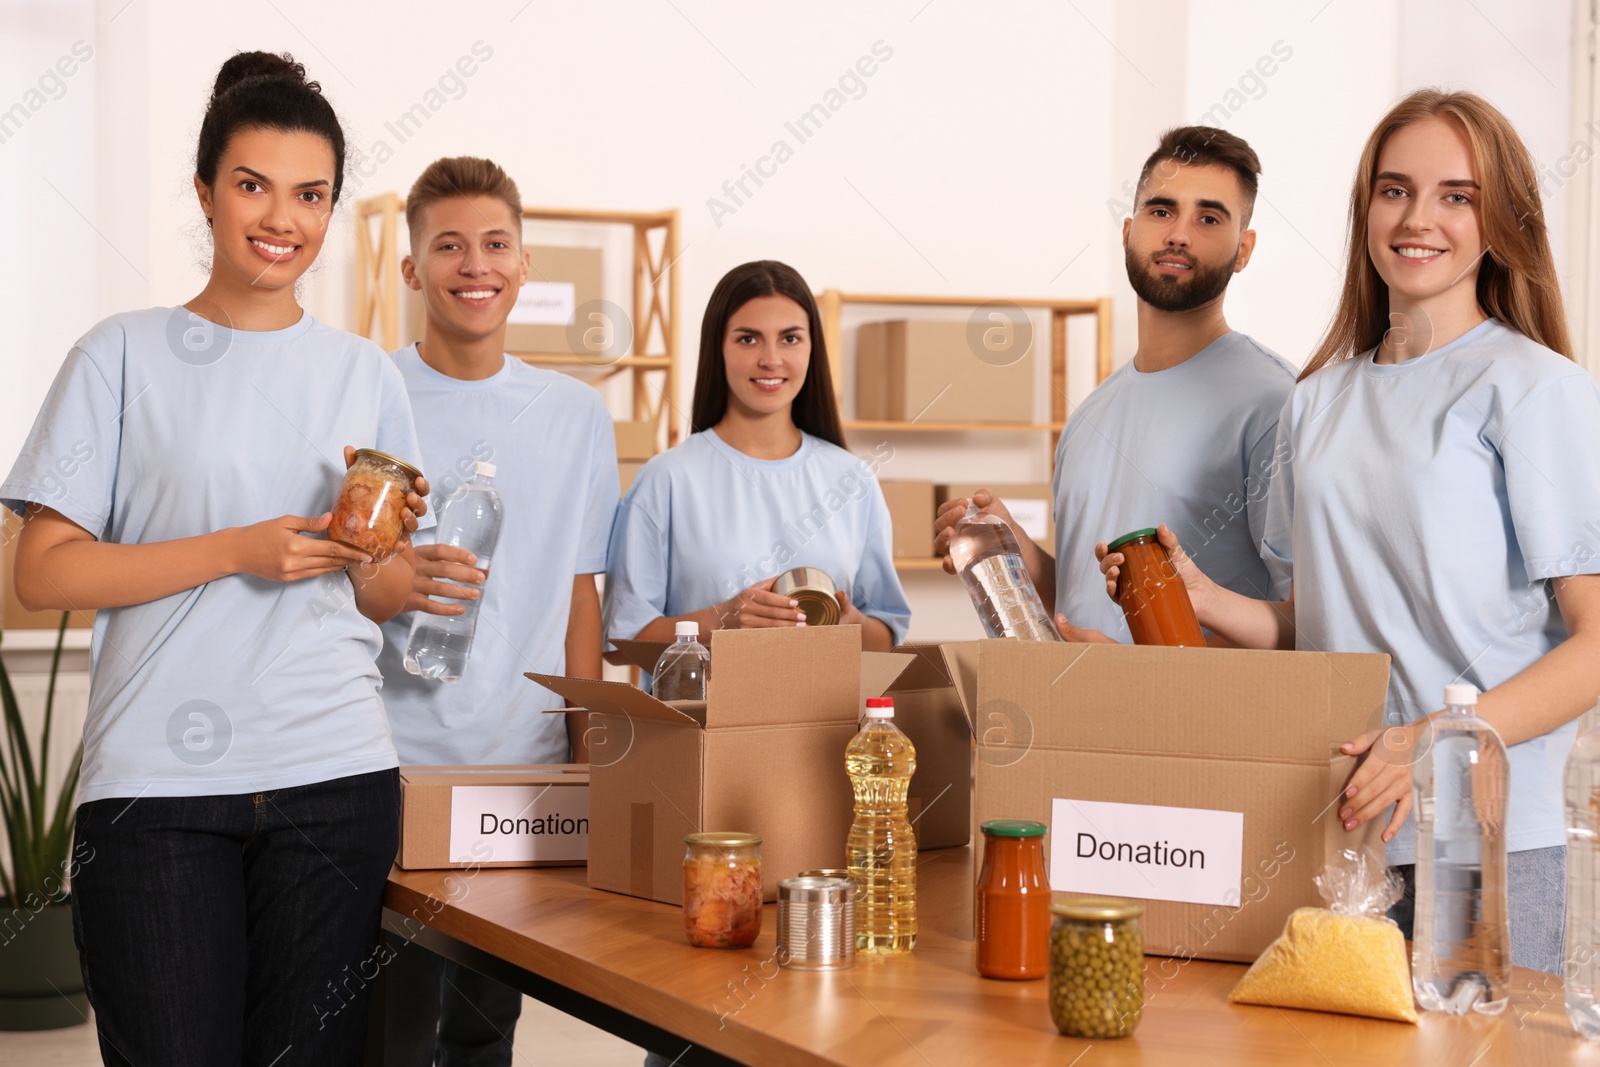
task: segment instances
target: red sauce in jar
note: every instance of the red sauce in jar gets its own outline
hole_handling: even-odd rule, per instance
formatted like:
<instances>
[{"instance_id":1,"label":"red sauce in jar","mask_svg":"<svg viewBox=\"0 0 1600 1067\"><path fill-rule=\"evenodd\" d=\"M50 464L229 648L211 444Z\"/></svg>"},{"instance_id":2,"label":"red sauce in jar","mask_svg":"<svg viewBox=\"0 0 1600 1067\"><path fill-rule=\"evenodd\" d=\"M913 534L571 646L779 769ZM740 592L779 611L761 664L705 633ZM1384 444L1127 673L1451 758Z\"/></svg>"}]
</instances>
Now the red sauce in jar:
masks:
<instances>
[{"instance_id":1,"label":"red sauce in jar","mask_svg":"<svg viewBox=\"0 0 1600 1067\"><path fill-rule=\"evenodd\" d=\"M1117 580L1116 599L1123 610L1135 644L1189 647L1204 647L1206 643L1184 583L1152 528L1125 535L1112 542L1107 548L1124 556Z\"/></svg>"},{"instance_id":2,"label":"red sauce in jar","mask_svg":"<svg viewBox=\"0 0 1600 1067\"><path fill-rule=\"evenodd\" d=\"M999 820L983 823L984 853L975 899L976 968L982 976L999 979L1031 979L1044 977L1048 970L1051 921L1050 890L1044 861L1043 842L1046 829L1044 823L1022 820Z\"/></svg>"}]
</instances>

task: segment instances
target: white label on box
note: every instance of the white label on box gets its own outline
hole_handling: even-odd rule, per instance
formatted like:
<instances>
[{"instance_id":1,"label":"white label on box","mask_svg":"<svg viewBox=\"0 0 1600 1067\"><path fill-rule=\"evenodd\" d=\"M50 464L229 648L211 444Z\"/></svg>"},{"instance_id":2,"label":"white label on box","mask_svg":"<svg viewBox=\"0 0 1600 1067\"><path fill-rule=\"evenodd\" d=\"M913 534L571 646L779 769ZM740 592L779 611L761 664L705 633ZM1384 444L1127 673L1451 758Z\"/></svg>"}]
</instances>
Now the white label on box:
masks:
<instances>
[{"instance_id":1,"label":"white label on box","mask_svg":"<svg viewBox=\"0 0 1600 1067\"><path fill-rule=\"evenodd\" d=\"M1058 797L1052 803L1050 886L1055 891L1239 907L1242 866L1243 814L1237 812L1063 799Z\"/></svg>"},{"instance_id":2,"label":"white label on box","mask_svg":"<svg viewBox=\"0 0 1600 1067\"><path fill-rule=\"evenodd\" d=\"M589 822L589 791L587 786L498 785L490 786L456 786L452 788L449 854L450 862L573 861L586 859Z\"/></svg>"},{"instance_id":3,"label":"white label on box","mask_svg":"<svg viewBox=\"0 0 1600 1067\"><path fill-rule=\"evenodd\" d=\"M1051 501L1038 498L1018 498L1005 500L1006 506L1019 528L1033 540L1051 551L1055 550L1053 545L1044 544L1048 531Z\"/></svg>"},{"instance_id":4,"label":"white label on box","mask_svg":"<svg viewBox=\"0 0 1600 1067\"><path fill-rule=\"evenodd\" d=\"M508 316L508 323L519 325L569 325L574 321L575 309L575 283L567 282L527 281L519 291L517 301Z\"/></svg>"}]
</instances>

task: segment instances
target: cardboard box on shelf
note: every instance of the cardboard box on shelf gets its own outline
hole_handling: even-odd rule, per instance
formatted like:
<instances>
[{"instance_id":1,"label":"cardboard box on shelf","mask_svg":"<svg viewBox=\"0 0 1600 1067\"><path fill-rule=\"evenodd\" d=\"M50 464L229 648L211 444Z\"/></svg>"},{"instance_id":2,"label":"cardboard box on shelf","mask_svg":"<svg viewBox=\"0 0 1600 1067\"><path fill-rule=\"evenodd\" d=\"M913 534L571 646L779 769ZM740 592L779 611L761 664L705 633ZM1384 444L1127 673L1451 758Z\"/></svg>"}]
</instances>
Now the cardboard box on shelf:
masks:
<instances>
[{"instance_id":1,"label":"cardboard box on shelf","mask_svg":"<svg viewBox=\"0 0 1600 1067\"><path fill-rule=\"evenodd\" d=\"M401 848L397 863L404 869L490 867L580 866L586 863L589 826L589 773L587 765L533 765L412 766L401 768Z\"/></svg>"},{"instance_id":2,"label":"cardboard box on shelf","mask_svg":"<svg viewBox=\"0 0 1600 1067\"><path fill-rule=\"evenodd\" d=\"M1041 643L995 640L942 646L946 663L976 730L975 819L1020 818L1047 822L1052 890L1143 899L1145 951L1155 955L1251 962L1277 937L1294 908L1321 905L1313 879L1340 849L1368 849L1382 863L1381 818L1347 833L1337 819L1335 801L1356 764L1336 747L1382 721L1390 664L1386 655Z\"/></svg>"},{"instance_id":3,"label":"cardboard box on shelf","mask_svg":"<svg viewBox=\"0 0 1600 1067\"><path fill-rule=\"evenodd\" d=\"M884 693L895 701L895 723L910 739L916 751L916 767L908 793L908 812L919 851L965 845L971 839L971 808L973 781L973 748L971 727L938 645L906 644L892 650L914 657Z\"/></svg>"},{"instance_id":4,"label":"cardboard box on shelf","mask_svg":"<svg viewBox=\"0 0 1600 1067\"><path fill-rule=\"evenodd\" d=\"M958 485L939 485L935 487L936 510L952 499L969 498L980 489L988 489L1004 502L1021 530L1049 553L1055 553L1055 533L1052 486L1048 483L1009 484L1003 483L973 483Z\"/></svg>"},{"instance_id":5,"label":"cardboard box on shelf","mask_svg":"<svg viewBox=\"0 0 1600 1067\"><path fill-rule=\"evenodd\" d=\"M710 634L713 663L707 702L663 703L631 684L533 674L527 676L601 718L590 734L592 791L588 883L594 887L681 905L683 836L702 830L737 830L760 834L766 899L775 901L778 881L805 869L841 866L853 810L852 790L844 768L844 749L858 729L864 673L879 694L911 660L903 654L861 654L859 627L720 630ZM616 641L626 659L646 669L654 665L663 643Z\"/></svg>"},{"instance_id":6,"label":"cardboard box on shelf","mask_svg":"<svg viewBox=\"0 0 1600 1067\"><path fill-rule=\"evenodd\" d=\"M581 343L581 330L574 317L578 309L603 297L602 250L597 248L527 245L532 267L508 319L505 346L510 353L589 355ZM403 289L407 335L413 340L422 338L426 311L421 296L408 288Z\"/></svg>"},{"instance_id":7,"label":"cardboard box on shelf","mask_svg":"<svg viewBox=\"0 0 1600 1067\"><path fill-rule=\"evenodd\" d=\"M647 420L616 420L614 424L617 455L620 461L644 461L650 459L656 452L657 427L654 422Z\"/></svg>"},{"instance_id":8,"label":"cardboard box on shelf","mask_svg":"<svg viewBox=\"0 0 1600 1067\"><path fill-rule=\"evenodd\" d=\"M621 493L625 497L633 482L635 477L644 464L638 461L619 461L619 478Z\"/></svg>"},{"instance_id":9,"label":"cardboard box on shelf","mask_svg":"<svg viewBox=\"0 0 1600 1067\"><path fill-rule=\"evenodd\" d=\"M889 510L892 528L892 552L895 559L930 558L933 554L933 522L935 511L934 486L931 482L879 480Z\"/></svg>"},{"instance_id":10,"label":"cardboard box on shelf","mask_svg":"<svg viewBox=\"0 0 1600 1067\"><path fill-rule=\"evenodd\" d=\"M856 418L861 420L982 422L987 423L1030 423L1034 421L1034 352L1031 343L1018 355L980 357L981 343L973 339L971 323L959 321L927 320L894 320L860 325L856 348Z\"/></svg>"}]
</instances>

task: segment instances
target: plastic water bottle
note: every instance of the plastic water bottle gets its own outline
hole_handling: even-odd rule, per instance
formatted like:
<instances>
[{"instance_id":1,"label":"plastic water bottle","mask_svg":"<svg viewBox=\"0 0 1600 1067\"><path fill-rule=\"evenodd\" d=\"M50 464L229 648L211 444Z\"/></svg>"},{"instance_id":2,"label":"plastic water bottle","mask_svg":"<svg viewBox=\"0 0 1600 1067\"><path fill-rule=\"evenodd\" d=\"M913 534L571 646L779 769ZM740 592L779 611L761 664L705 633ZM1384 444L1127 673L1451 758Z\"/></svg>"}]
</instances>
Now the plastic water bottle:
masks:
<instances>
[{"instance_id":1,"label":"plastic water bottle","mask_svg":"<svg viewBox=\"0 0 1600 1067\"><path fill-rule=\"evenodd\" d=\"M873 698L866 701L866 723L846 748L846 767L854 790L855 816L847 841L847 864L858 891L855 910L857 951L878 954L906 954L914 948L917 932L916 887L916 842L907 814L907 793L916 763L913 743L893 723L893 699Z\"/></svg>"},{"instance_id":2,"label":"plastic water bottle","mask_svg":"<svg viewBox=\"0 0 1600 1067\"><path fill-rule=\"evenodd\" d=\"M1568 758L1564 777L1567 826L1567 877L1565 967L1565 1001L1569 1019L1580 1035L1589 1040L1600 1039L1600 928L1600 845L1600 726L1595 718L1596 711L1592 711Z\"/></svg>"},{"instance_id":3,"label":"plastic water bottle","mask_svg":"<svg viewBox=\"0 0 1600 1067\"><path fill-rule=\"evenodd\" d=\"M971 596L988 638L1009 637L1038 641L1063 641L1045 608L1023 561L1018 541L1008 524L997 516L981 513L969 502L965 515L958 521L952 533L949 549L951 557Z\"/></svg>"},{"instance_id":4,"label":"plastic water bottle","mask_svg":"<svg viewBox=\"0 0 1600 1067\"><path fill-rule=\"evenodd\" d=\"M698 623L693 621L679 621L675 628L676 640L663 651L651 673L651 691L656 698L664 701L677 700L705 701L710 665L710 652L698 641L699 630Z\"/></svg>"},{"instance_id":5,"label":"plastic water bottle","mask_svg":"<svg viewBox=\"0 0 1600 1067\"><path fill-rule=\"evenodd\" d=\"M402 664L407 671L428 679L452 682L459 680L468 661L492 557L498 539L503 515L502 501L492 482L496 469L493 464L478 461L474 468L474 476L449 497L438 516L436 544L463 548L476 556L476 568L486 573L485 585L477 586L479 598L460 601L434 597L441 603L464 603L464 614L447 616L416 612Z\"/></svg>"},{"instance_id":6,"label":"plastic water bottle","mask_svg":"<svg viewBox=\"0 0 1600 1067\"><path fill-rule=\"evenodd\" d=\"M1432 720L1431 737L1418 743L1423 747L1413 768L1416 830L1416 901L1413 944L1413 980L1416 999L1424 1009L1458 1015L1467 1013L1498 1014L1507 1006L1511 985L1510 943L1508 930L1505 820L1509 772L1505 745L1493 727L1476 715L1477 691L1472 685L1454 684L1445 686L1446 712Z\"/></svg>"}]
</instances>

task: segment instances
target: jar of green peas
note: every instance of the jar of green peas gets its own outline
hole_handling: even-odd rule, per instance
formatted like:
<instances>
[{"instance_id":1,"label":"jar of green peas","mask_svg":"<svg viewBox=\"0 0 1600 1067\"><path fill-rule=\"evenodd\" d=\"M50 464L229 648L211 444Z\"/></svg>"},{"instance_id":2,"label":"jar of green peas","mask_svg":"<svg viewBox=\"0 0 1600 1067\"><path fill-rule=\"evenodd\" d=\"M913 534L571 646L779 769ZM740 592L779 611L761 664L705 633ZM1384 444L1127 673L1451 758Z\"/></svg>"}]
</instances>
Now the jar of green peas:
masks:
<instances>
[{"instance_id":1,"label":"jar of green peas","mask_svg":"<svg viewBox=\"0 0 1600 1067\"><path fill-rule=\"evenodd\" d=\"M1062 898L1051 904L1052 921L1048 983L1048 995L1053 1022L1062 1034L1082 1038L1115 1038L1131 1034L1141 1018L1144 995L1144 959L1141 920L1143 905L1129 901L1102 897Z\"/></svg>"}]
</instances>

